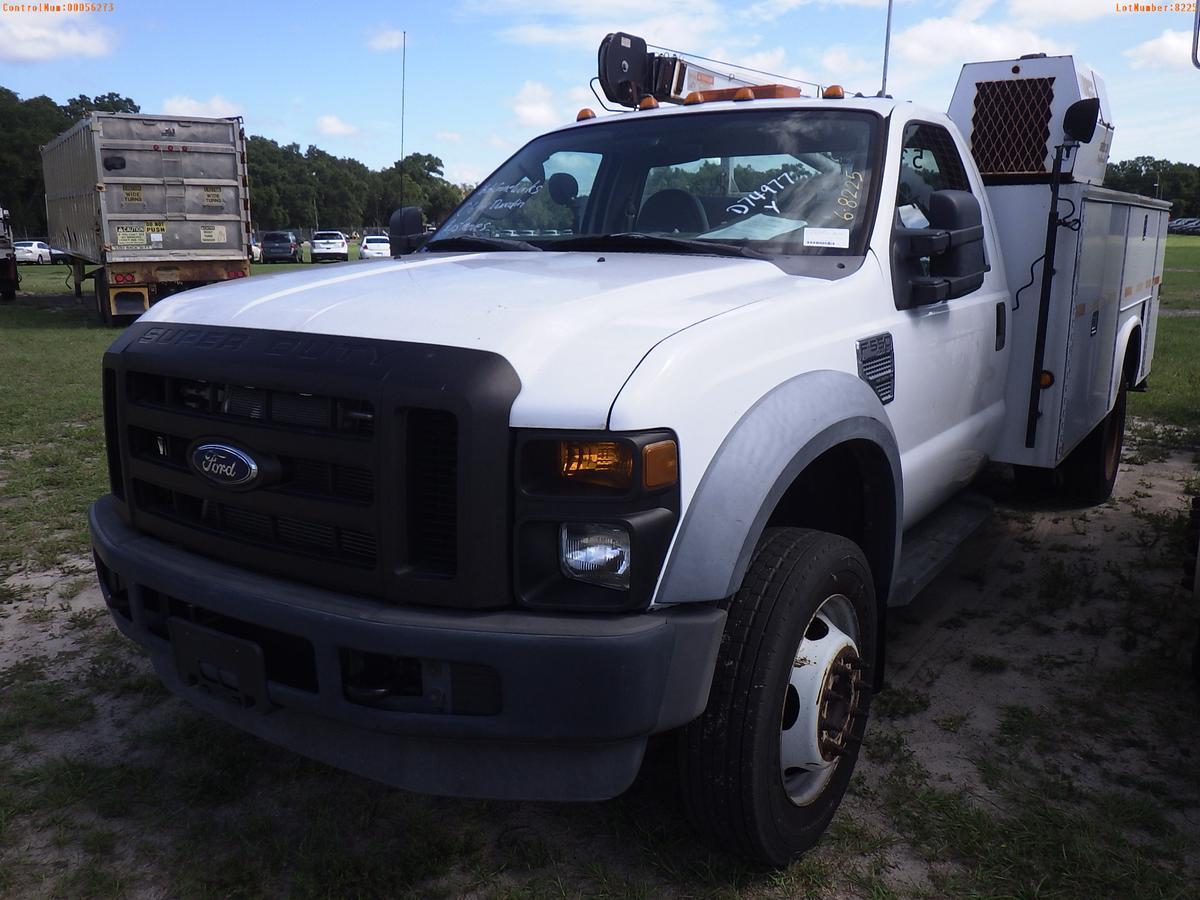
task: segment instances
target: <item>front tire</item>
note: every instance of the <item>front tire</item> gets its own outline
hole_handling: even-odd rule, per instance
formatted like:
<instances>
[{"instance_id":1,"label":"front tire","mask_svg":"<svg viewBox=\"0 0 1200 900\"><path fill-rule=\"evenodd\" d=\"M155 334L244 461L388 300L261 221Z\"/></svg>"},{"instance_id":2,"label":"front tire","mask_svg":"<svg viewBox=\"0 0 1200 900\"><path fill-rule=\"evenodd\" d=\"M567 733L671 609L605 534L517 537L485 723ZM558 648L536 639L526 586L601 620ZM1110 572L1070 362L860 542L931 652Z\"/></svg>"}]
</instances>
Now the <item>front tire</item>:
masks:
<instances>
[{"instance_id":1,"label":"front tire","mask_svg":"<svg viewBox=\"0 0 1200 900\"><path fill-rule=\"evenodd\" d=\"M733 597L706 710L681 732L679 775L691 821L717 846L769 865L782 866L816 843L831 820L848 786L866 725L877 642L877 610L871 573L861 550L849 540L827 533L795 528L771 528L763 534L739 592Z\"/></svg>"}]
</instances>

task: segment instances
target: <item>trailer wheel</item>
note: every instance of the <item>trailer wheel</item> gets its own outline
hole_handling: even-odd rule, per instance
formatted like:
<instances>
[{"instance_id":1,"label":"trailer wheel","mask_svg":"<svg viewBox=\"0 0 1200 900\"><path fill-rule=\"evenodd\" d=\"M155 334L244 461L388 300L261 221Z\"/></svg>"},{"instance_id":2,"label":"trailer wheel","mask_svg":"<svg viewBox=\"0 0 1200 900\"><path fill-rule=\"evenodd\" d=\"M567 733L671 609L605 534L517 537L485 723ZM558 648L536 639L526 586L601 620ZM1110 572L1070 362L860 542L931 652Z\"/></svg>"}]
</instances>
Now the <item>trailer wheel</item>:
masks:
<instances>
[{"instance_id":1,"label":"trailer wheel","mask_svg":"<svg viewBox=\"0 0 1200 900\"><path fill-rule=\"evenodd\" d=\"M113 327L114 321L108 299L108 289L106 275L100 271L93 275L93 280L96 312L100 324L105 327Z\"/></svg>"},{"instance_id":2,"label":"trailer wheel","mask_svg":"<svg viewBox=\"0 0 1200 900\"><path fill-rule=\"evenodd\" d=\"M876 604L869 567L860 549L847 539L827 533L797 528L771 528L764 532L739 592L732 599L706 711L681 731L679 746L681 785L691 821L719 847L779 867L814 844L830 822L850 780L867 719L871 673L878 636Z\"/></svg>"},{"instance_id":3,"label":"trailer wheel","mask_svg":"<svg viewBox=\"0 0 1200 900\"><path fill-rule=\"evenodd\" d=\"M1126 420L1126 384L1122 377L1114 407L1083 441L1060 465L1064 494L1071 499L1090 505L1104 503L1112 494L1120 464Z\"/></svg>"}]
</instances>

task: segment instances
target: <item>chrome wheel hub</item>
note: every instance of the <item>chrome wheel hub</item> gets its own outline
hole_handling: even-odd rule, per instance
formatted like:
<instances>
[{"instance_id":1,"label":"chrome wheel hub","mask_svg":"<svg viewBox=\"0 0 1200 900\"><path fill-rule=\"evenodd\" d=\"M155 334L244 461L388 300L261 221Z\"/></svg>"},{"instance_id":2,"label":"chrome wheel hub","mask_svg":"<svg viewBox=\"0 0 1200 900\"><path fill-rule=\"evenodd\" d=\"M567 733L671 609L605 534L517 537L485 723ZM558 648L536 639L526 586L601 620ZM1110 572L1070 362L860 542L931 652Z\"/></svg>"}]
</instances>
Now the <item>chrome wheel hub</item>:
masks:
<instances>
[{"instance_id":1,"label":"chrome wheel hub","mask_svg":"<svg viewBox=\"0 0 1200 900\"><path fill-rule=\"evenodd\" d=\"M803 806L819 796L846 749L856 722L863 693L862 678L863 665L857 649L857 620L849 600L842 595L833 595L823 603L807 627L794 656L781 717L780 750L780 768L784 789L793 803Z\"/></svg>"}]
</instances>

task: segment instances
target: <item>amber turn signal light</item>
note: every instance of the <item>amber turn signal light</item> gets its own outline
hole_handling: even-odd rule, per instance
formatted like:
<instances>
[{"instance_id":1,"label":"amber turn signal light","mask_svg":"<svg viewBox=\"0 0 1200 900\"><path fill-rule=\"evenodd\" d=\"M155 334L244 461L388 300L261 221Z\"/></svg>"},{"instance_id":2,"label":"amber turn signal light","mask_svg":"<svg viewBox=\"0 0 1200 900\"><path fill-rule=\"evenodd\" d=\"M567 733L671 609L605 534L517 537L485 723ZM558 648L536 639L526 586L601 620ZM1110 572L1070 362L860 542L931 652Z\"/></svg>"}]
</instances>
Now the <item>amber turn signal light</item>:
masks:
<instances>
[{"instance_id":1,"label":"amber turn signal light","mask_svg":"<svg viewBox=\"0 0 1200 900\"><path fill-rule=\"evenodd\" d=\"M674 485L678 479L678 455L675 441L667 440L653 443L643 447L643 487L648 490Z\"/></svg>"}]
</instances>

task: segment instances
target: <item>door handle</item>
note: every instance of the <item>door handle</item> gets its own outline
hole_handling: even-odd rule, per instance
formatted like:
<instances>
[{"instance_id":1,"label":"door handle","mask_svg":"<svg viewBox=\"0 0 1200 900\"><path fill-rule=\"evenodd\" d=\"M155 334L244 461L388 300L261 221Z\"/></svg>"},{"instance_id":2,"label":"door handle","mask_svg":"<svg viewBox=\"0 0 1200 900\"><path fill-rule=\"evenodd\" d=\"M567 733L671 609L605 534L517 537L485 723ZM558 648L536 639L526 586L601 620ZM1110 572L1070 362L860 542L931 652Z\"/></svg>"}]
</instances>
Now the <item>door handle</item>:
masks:
<instances>
[{"instance_id":1,"label":"door handle","mask_svg":"<svg viewBox=\"0 0 1200 900\"><path fill-rule=\"evenodd\" d=\"M1006 341L1007 307L1007 303L1003 301L996 304L996 321L995 344L995 350L1000 351L1005 347Z\"/></svg>"}]
</instances>

